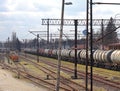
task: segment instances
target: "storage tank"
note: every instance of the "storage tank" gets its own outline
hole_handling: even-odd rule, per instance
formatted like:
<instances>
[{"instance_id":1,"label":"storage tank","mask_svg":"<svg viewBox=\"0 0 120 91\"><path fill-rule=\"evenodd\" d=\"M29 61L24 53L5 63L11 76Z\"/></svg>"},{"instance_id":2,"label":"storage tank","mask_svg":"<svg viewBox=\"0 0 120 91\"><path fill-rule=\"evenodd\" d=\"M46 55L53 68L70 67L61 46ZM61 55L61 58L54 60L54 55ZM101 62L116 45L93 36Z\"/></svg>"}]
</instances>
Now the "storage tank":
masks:
<instances>
[{"instance_id":1,"label":"storage tank","mask_svg":"<svg viewBox=\"0 0 120 91\"><path fill-rule=\"evenodd\" d=\"M101 54L104 52L101 50L96 50L93 54L93 55L94 62L102 62L103 61L102 58L104 59L103 56L105 55Z\"/></svg>"},{"instance_id":2,"label":"storage tank","mask_svg":"<svg viewBox=\"0 0 120 91\"><path fill-rule=\"evenodd\" d=\"M79 54L81 59L86 59L86 50L84 49L82 50L81 50L80 54ZM90 59L90 51L88 51L88 59Z\"/></svg>"},{"instance_id":3,"label":"storage tank","mask_svg":"<svg viewBox=\"0 0 120 91\"><path fill-rule=\"evenodd\" d=\"M61 56L64 57L70 57L70 54L71 50L63 49L61 52Z\"/></svg>"},{"instance_id":4,"label":"storage tank","mask_svg":"<svg viewBox=\"0 0 120 91\"><path fill-rule=\"evenodd\" d=\"M57 49L53 49L52 52L52 56L57 56Z\"/></svg>"},{"instance_id":5,"label":"storage tank","mask_svg":"<svg viewBox=\"0 0 120 91\"><path fill-rule=\"evenodd\" d=\"M111 61L114 63L120 64L120 50L114 50L111 54Z\"/></svg>"},{"instance_id":6,"label":"storage tank","mask_svg":"<svg viewBox=\"0 0 120 91\"><path fill-rule=\"evenodd\" d=\"M45 49L44 51L44 55L48 56L49 49Z\"/></svg>"},{"instance_id":7,"label":"storage tank","mask_svg":"<svg viewBox=\"0 0 120 91\"><path fill-rule=\"evenodd\" d=\"M71 58L74 58L75 56L75 50L71 50L70 55Z\"/></svg>"},{"instance_id":8,"label":"storage tank","mask_svg":"<svg viewBox=\"0 0 120 91\"><path fill-rule=\"evenodd\" d=\"M110 58L112 50L107 51L103 50L96 50L93 55L93 58L95 62L110 62L111 60L111 58Z\"/></svg>"}]
</instances>

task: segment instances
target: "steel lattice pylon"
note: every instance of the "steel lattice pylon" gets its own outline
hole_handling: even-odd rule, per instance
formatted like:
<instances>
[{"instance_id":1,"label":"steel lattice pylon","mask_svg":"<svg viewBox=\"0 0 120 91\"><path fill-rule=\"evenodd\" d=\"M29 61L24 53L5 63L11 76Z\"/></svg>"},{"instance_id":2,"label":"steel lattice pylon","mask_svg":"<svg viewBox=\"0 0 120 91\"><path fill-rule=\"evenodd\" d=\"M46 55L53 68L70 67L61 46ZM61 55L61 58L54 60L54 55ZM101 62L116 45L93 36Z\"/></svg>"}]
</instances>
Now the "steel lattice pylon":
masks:
<instances>
[{"instance_id":1,"label":"steel lattice pylon","mask_svg":"<svg viewBox=\"0 0 120 91\"><path fill-rule=\"evenodd\" d=\"M42 25L47 25L49 22L49 25L60 25L61 21L60 19L42 19ZM93 26L101 26L101 22L103 22L103 24L105 27L108 23L110 19L93 19L92 22L93 22ZM74 26L74 20L76 19L64 19L64 25L67 26ZM78 26L86 26L86 19L77 19L78 21ZM115 25L120 25L120 19L114 19L115 23ZM89 24L90 26L90 21Z\"/></svg>"}]
</instances>

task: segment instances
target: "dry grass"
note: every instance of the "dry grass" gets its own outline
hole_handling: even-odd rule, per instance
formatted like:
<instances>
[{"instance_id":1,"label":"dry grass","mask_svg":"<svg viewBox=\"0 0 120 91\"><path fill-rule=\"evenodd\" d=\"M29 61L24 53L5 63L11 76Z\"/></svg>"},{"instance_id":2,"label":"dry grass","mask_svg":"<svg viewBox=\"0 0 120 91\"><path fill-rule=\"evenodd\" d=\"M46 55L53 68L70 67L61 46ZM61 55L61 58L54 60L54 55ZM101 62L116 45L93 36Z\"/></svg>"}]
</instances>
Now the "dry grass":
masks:
<instances>
[{"instance_id":1,"label":"dry grass","mask_svg":"<svg viewBox=\"0 0 120 91\"><path fill-rule=\"evenodd\" d=\"M108 79L120 82L120 72L116 71L109 70L95 67L93 67L93 73L107 78ZM74 69L74 64L70 62L66 62L61 60L61 65L64 66ZM57 62L58 60L52 58L40 57L40 59L44 60L48 60L49 61L57 64ZM78 70L85 72L85 65L78 64L77 67ZM108 91L102 87L94 86L94 91ZM67 78L71 78L71 76L66 73L62 71L61 70L61 75ZM76 82L80 84L85 84L85 81L83 79L79 79L77 80L73 80ZM43 66L47 66L48 67L56 72L57 71L57 67L56 69L49 66L43 63L38 63ZM35 68L31 66L33 65L29 65L30 69L34 69L37 73L39 71ZM41 71L40 74L44 75L43 71L42 73ZM90 69L90 66L88 66L88 69ZM89 71L90 73L90 70Z\"/></svg>"}]
</instances>

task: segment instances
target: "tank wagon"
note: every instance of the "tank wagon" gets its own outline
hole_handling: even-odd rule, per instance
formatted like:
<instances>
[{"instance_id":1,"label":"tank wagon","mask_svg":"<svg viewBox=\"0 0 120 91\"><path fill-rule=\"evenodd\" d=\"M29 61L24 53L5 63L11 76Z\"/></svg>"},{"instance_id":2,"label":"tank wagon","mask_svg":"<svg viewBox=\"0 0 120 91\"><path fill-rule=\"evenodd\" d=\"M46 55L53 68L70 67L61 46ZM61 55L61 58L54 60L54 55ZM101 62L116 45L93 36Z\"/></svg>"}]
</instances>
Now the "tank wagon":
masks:
<instances>
[{"instance_id":1,"label":"tank wagon","mask_svg":"<svg viewBox=\"0 0 120 91\"><path fill-rule=\"evenodd\" d=\"M108 51L104 50L94 50L93 52L93 56L94 66L99 67L105 68L113 70L120 70L120 50L106 50ZM72 50L64 49L62 50L61 51L61 56L62 60L73 62L74 62L75 56L75 50ZM59 57L58 56L59 51L56 49L39 49L39 54L37 55L43 56L55 58ZM77 55L78 63L83 64L85 64L86 60L86 50L84 49L80 50L77 50ZM24 52L34 54L36 55L37 53L35 52L38 52L34 49L25 49ZM89 61L88 64L90 64L90 51L88 51L88 57Z\"/></svg>"}]
</instances>

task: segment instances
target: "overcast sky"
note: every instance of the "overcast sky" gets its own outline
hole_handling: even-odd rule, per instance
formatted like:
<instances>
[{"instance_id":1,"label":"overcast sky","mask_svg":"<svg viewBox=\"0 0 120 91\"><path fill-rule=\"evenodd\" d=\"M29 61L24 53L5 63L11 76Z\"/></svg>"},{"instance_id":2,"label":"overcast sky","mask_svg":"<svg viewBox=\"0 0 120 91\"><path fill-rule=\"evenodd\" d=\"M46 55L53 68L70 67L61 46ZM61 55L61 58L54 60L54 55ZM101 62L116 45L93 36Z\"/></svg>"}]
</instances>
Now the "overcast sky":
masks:
<instances>
[{"instance_id":1,"label":"overcast sky","mask_svg":"<svg viewBox=\"0 0 120 91\"><path fill-rule=\"evenodd\" d=\"M6 41L9 36L11 39L12 32L16 32L17 36L20 40L33 38L36 37L28 32L29 31L46 31L46 26L41 25L41 19L44 18L56 18L60 19L61 13L61 4L62 0L0 0L0 41ZM86 15L86 0L66 0L67 3L69 1L73 3L73 5L67 6L65 6L65 12L64 14L65 18L80 19L85 19ZM96 5L94 6L93 7L93 17L96 18L101 18L99 19L105 18L110 19L108 18L113 17L114 18L116 14L119 14L116 18L120 18L120 9L120 5ZM93 2L105 2L120 3L120 0L93 0ZM50 32L51 33L55 33L59 31L57 30L59 27L60 26L54 27L52 26Z\"/></svg>"}]
</instances>

